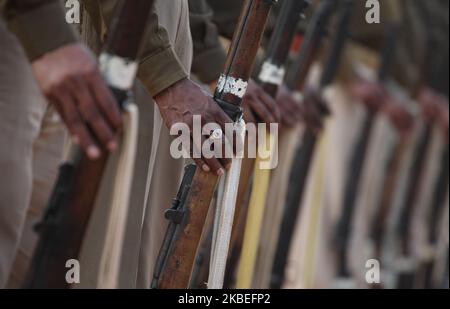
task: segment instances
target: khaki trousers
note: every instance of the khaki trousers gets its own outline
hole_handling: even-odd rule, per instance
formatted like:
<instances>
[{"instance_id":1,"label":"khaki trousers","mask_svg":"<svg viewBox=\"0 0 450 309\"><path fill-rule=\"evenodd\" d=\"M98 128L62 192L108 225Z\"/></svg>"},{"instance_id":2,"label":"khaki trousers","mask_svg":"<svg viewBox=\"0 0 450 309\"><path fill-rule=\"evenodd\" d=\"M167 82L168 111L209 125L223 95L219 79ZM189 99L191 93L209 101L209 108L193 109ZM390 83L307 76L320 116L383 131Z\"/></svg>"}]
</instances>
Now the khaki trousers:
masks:
<instances>
[{"instance_id":1,"label":"khaki trousers","mask_svg":"<svg viewBox=\"0 0 450 309\"><path fill-rule=\"evenodd\" d=\"M65 136L65 129L53 109L49 108L34 80L29 63L18 41L6 28L5 24L0 19L0 169L2 173L0 180L0 288L4 287L10 276L10 287L18 287L26 268L26 264L31 254L27 242L36 238L32 230L33 220L25 220L27 214L40 214L46 203L48 195L55 180L58 166L61 160ZM13 271L10 270L17 255Z\"/></svg>"},{"instance_id":2,"label":"khaki trousers","mask_svg":"<svg viewBox=\"0 0 450 309\"><path fill-rule=\"evenodd\" d=\"M150 159L149 172L149 176L147 180L147 197L144 201L144 205L145 211L143 219L142 237L139 256L138 271L138 275L136 283L136 288L149 288L158 253L162 244L168 223L164 216L164 211L171 206L171 201L176 195L183 171L184 160L174 160L170 154L170 143L172 139L169 135L169 131L163 124L159 111L155 112L154 130L155 144L157 143L158 147L157 151L153 152ZM156 1L157 10L159 7L159 15L161 24L165 25L168 31L170 39L180 60L185 67L186 71L190 72L192 61L193 52L192 41L190 33L188 1L183 0L173 8L167 9L167 1ZM159 134L159 140L155 140Z\"/></svg>"},{"instance_id":3,"label":"khaki trousers","mask_svg":"<svg viewBox=\"0 0 450 309\"><path fill-rule=\"evenodd\" d=\"M139 81L135 87L135 102L139 109L139 129L138 144L129 209L119 276L119 287L128 289L139 288L149 288L153 272L153 268L166 231L167 223L163 212L170 207L171 201L176 195L184 164L184 160L174 160L170 154L170 143L172 139L169 134L169 130L164 125L157 107L154 101ZM190 34L188 3L184 0L176 2L157 0L155 4L159 22L167 31L173 47L186 71L190 71L192 56L192 42ZM97 284L99 259L102 251L102 242L104 238L105 224L104 216L108 213L108 205L103 204L96 207L85 242L80 262L82 270L80 288L95 288ZM88 41L92 48L98 48L98 44L92 40L92 35ZM108 195L108 185L104 185L104 194Z\"/></svg>"},{"instance_id":4,"label":"khaki trousers","mask_svg":"<svg viewBox=\"0 0 450 309\"><path fill-rule=\"evenodd\" d=\"M7 32L2 24L0 31L0 46L9 46L0 56L0 77L6 90L0 89L0 118L4 127L0 135L0 165L8 174L8 180L0 189L2 200L0 207L0 287L5 283L24 223L26 228L20 245L21 249L16 261L15 273L12 277L11 286L17 287L24 276L37 240L30 227L40 218L57 174L57 169L62 157L64 138L55 138L64 132L60 122L54 124L58 130L45 130L54 119L50 110L48 118L44 117L46 106L33 82L31 73L17 42ZM164 126L154 101L139 82L135 87L136 103L140 109L138 146L135 167L135 175L133 184L121 266L119 287L124 288L149 288L153 268L165 231L167 223L163 216L163 211L170 207L170 201L175 196L183 166L183 160L173 160L169 151L171 137ZM108 191L111 187L109 181L104 181L97 204L92 217L80 257L81 273L81 284L76 287L83 288L96 287L98 276L98 265L103 246L98 240L103 240L106 222L104 216L109 214L108 202L102 204L100 201L107 201ZM186 71L190 71L192 55L192 44L189 30L188 9L187 1L170 2L158 0L156 6L160 23L165 26L176 53L185 67ZM37 164L36 183L36 198L39 202L29 213L25 223L26 210L31 198L33 167L33 163ZM36 160L45 158L45 166L33 160L33 142L37 140L42 130L43 141L35 144L39 151ZM8 76L6 72L19 72L18 76ZM33 99L32 106L25 103ZM29 117L24 119L23 110ZM18 98L23 105L17 105ZM16 85L21 85L20 92ZM12 110L9 106L18 107ZM21 189L17 195L17 188ZM55 140L48 142L50 138Z\"/></svg>"}]
</instances>

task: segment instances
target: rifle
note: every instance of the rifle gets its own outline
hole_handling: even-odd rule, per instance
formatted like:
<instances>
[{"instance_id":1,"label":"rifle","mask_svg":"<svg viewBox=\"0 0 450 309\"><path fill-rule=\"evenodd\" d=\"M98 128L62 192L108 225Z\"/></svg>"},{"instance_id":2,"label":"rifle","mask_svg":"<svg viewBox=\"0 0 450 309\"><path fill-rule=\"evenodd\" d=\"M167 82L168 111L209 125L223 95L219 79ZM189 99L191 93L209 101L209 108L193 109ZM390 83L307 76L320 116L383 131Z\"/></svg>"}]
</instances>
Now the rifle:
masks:
<instances>
[{"instance_id":1,"label":"rifle","mask_svg":"<svg viewBox=\"0 0 450 309\"><path fill-rule=\"evenodd\" d=\"M250 158L246 155L245 155L242 162L241 171L241 175L236 204L236 210L230 244L230 250L227 263L227 268L228 270L225 279L225 286L228 287L234 286L234 277L242 248L243 240L243 231L245 228L245 224L247 220L249 199L250 199L249 193L249 189L251 182L251 176L254 170L255 160L254 158ZM246 143L248 143L247 139Z\"/></svg>"},{"instance_id":2,"label":"rifle","mask_svg":"<svg viewBox=\"0 0 450 309\"><path fill-rule=\"evenodd\" d=\"M360 180L362 176L363 169L374 125L376 115L375 111L369 110L364 119L362 131L356 142L356 146L351 156L349 170L345 187L342 214L338 222L336 233L337 255L338 277L345 279L350 277L347 258L353 217L357 206L356 199L359 189ZM386 43L381 54L380 68L378 74L379 82L384 82L388 76L397 36L397 25L391 24L387 29Z\"/></svg>"},{"instance_id":3,"label":"rifle","mask_svg":"<svg viewBox=\"0 0 450 309\"><path fill-rule=\"evenodd\" d=\"M448 196L449 172L449 154L448 139L444 136L443 145L439 150L440 154L435 155L441 157L437 161L441 163L439 173L435 175L435 180L432 185L434 186L429 203L426 207L424 215L425 219L426 233L426 243L423 250L425 254L419 258L418 264L415 270L414 279L415 287L432 288L438 288L441 282L436 282L436 272L442 271L442 267L438 271L440 261L439 260L440 256L439 243L441 234L442 218L445 214L445 208ZM441 105L448 104L448 99L445 104L437 94L435 98L436 109L438 104ZM439 115L435 114L428 122L433 124L439 122Z\"/></svg>"},{"instance_id":4,"label":"rifle","mask_svg":"<svg viewBox=\"0 0 450 309\"><path fill-rule=\"evenodd\" d=\"M292 42L296 33L297 26L300 20L302 14L309 4L307 1L289 0L285 0L282 5L280 15L273 33L270 40L265 58L258 77L258 83L272 98L276 97L279 86L283 83L286 70L284 66L287 60ZM237 280L237 288L250 288L252 282L259 241L259 235L263 219L265 207L265 202L269 184L270 174L270 170L263 170L258 167L261 158L257 158L255 162L254 184L251 196L244 235L243 249L242 249ZM274 142L275 137L269 135L260 147L265 147ZM273 150L274 144L272 144L269 150Z\"/></svg>"},{"instance_id":5,"label":"rifle","mask_svg":"<svg viewBox=\"0 0 450 309\"><path fill-rule=\"evenodd\" d=\"M282 286L285 276L285 268L294 231L306 182L309 172L309 167L313 157L316 141L316 137L314 132L307 127L301 138L302 142L297 152L296 158L293 164L289 178L290 185L287 193L285 206L273 263L270 283L270 287L274 289L278 289ZM302 88L310 67L314 60L316 51L319 50L322 40L326 34L326 29L333 13L336 3L333 1L324 0L313 18L312 24L308 31L299 56L294 67L296 68L294 72L288 79L288 87L291 89L297 89ZM339 26L330 51L320 83L320 88L323 89L332 83L338 67L341 54L344 47L347 36L348 26L353 5L353 1L345 1L341 9L342 11L339 20Z\"/></svg>"},{"instance_id":6,"label":"rifle","mask_svg":"<svg viewBox=\"0 0 450 309\"><path fill-rule=\"evenodd\" d=\"M402 256L408 256L409 248L409 233L410 225L409 221L413 211L413 206L409 203L413 203L416 199L420 182L420 177L425 166L425 160L427 151L429 148L432 128L430 124L426 124L419 137L414 150L414 155L411 162L409 179L406 190L406 198L401 207L401 212L396 223L396 234L401 238L400 249ZM398 287L404 288L413 286L412 285L414 275L413 273L413 269L410 269L399 272L398 276L399 280L398 283Z\"/></svg>"},{"instance_id":7,"label":"rifle","mask_svg":"<svg viewBox=\"0 0 450 309\"><path fill-rule=\"evenodd\" d=\"M184 288L188 287L207 213L217 185L219 178L211 173L207 173L197 168L191 183L189 192L184 203L170 217L170 228L174 229L172 237L166 239L160 252L161 257L156 265L152 284L152 288ZM245 85L249 80L251 72L271 8L278 1L264 0L245 0L242 11L227 59L224 73L221 77L215 92L214 99L235 123L241 118L242 113L241 104ZM242 91L234 92L227 91L238 80L242 81Z\"/></svg>"},{"instance_id":8,"label":"rifle","mask_svg":"<svg viewBox=\"0 0 450 309\"><path fill-rule=\"evenodd\" d=\"M383 102L384 106L391 105L398 105L401 109L403 120L410 118L408 122L404 121L398 122L399 119L391 118L392 125L398 132L398 140L389 152L386 164L382 168L385 172L382 182L381 198L369 223L369 247L373 255L370 255L379 261L383 260L383 247L387 240L386 235L390 233L388 224L390 218L393 214L395 208L393 204L395 196L398 195L398 184L400 181L405 164L408 160L408 153L413 141L414 133L405 131L409 128L412 132L414 121L412 111L405 106L406 102L402 101L399 102L392 98L388 98L387 102ZM389 284L384 283L371 286L376 289L386 288ZM390 117L389 112L386 116ZM385 109L380 112L387 111Z\"/></svg>"},{"instance_id":9,"label":"rifle","mask_svg":"<svg viewBox=\"0 0 450 309\"><path fill-rule=\"evenodd\" d=\"M425 119L424 127L421 131L413 153L413 159L408 169L409 177L406 186L406 191L403 197L400 213L395 220L395 236L400 239L401 259L406 265L397 271L397 287L405 289L412 288L414 284L415 271L414 266L414 258L411 258L410 249L410 234L411 222L415 207L415 201L419 193L422 180L421 177L424 172L426 164L426 157L430 150L433 128L433 124L429 120ZM419 96L419 89L430 86L430 82L434 74L432 66L430 66L429 59L432 59L435 52L433 42L433 35L427 30L426 39L427 48L419 64L420 72L420 77L415 88L415 96ZM432 17L425 14L425 19L430 20Z\"/></svg>"},{"instance_id":10,"label":"rifle","mask_svg":"<svg viewBox=\"0 0 450 309\"><path fill-rule=\"evenodd\" d=\"M403 160L408 164L404 167L402 166L406 164L393 164L393 168L390 168L387 180L385 183L382 202L371 235L374 241L377 257L384 258L394 264L390 266L395 274L399 272L397 286L405 288L411 287L414 280L414 269L410 259L407 258L408 246L409 222L414 207L411 203L416 199L415 195L420 183L419 177L421 176L425 163L424 161L429 148L432 128L430 123L426 120L424 127L420 126L416 129L415 137L407 141L402 141L396 148L394 153L395 161L399 161ZM412 97L418 98L419 92L430 80L431 72L429 61L434 52L431 42L431 35L427 33L427 48L419 64L421 75L415 86L412 90ZM392 254L399 246L403 255L400 259L401 264L394 260ZM394 189L397 183L401 189L397 194ZM405 186L400 185L399 181L404 181ZM392 215L392 220L388 220L387 216ZM398 239L403 243L397 245Z\"/></svg>"},{"instance_id":11,"label":"rifle","mask_svg":"<svg viewBox=\"0 0 450 309\"><path fill-rule=\"evenodd\" d=\"M282 4L279 17L278 17L276 26L271 36L266 53L265 58L258 77L258 83L269 95L275 98L277 94L279 86L283 83L286 70L284 66L288 58L290 49L296 33L298 24L307 8L308 8L312 0L284 0Z\"/></svg>"},{"instance_id":12,"label":"rifle","mask_svg":"<svg viewBox=\"0 0 450 309\"><path fill-rule=\"evenodd\" d=\"M435 253L439 235L440 219L442 215L442 211L445 205L449 183L449 149L448 144L443 151L442 156L442 166L438 178L436 187L433 196L433 201L432 199L428 223L428 240L429 246ZM434 288L433 285L432 278L436 261L436 257L433 255L428 261L424 261L419 267L417 276L423 272L424 278L424 288Z\"/></svg>"},{"instance_id":13,"label":"rifle","mask_svg":"<svg viewBox=\"0 0 450 309\"><path fill-rule=\"evenodd\" d=\"M189 289L207 289L208 287L207 282L208 284L210 266L211 260L211 254L213 246L214 231L215 225L215 215L217 211L216 202L218 197L217 195L214 202L213 200L206 219L205 224L199 246L197 256L196 254L195 263L191 276Z\"/></svg>"},{"instance_id":14,"label":"rifle","mask_svg":"<svg viewBox=\"0 0 450 309\"><path fill-rule=\"evenodd\" d=\"M50 198L43 220L36 229L39 234L39 241L27 276L25 288L70 288L66 281L67 261L78 258L83 240L93 209L94 204L100 184L108 159L108 151L104 149L102 158L95 161L90 161L81 149L75 146L68 161L61 166L57 182ZM144 35L145 24L154 1L139 0L135 1L120 1L110 31L109 39L100 58L103 74L108 85L112 91L122 111L130 104L130 90L136 75L137 67L136 62L140 45ZM120 70L116 69L119 64Z\"/></svg>"},{"instance_id":15,"label":"rifle","mask_svg":"<svg viewBox=\"0 0 450 309\"><path fill-rule=\"evenodd\" d=\"M391 213L392 203L401 171L402 163L406 155L410 141L407 139L401 141L395 146L389 159L386 168L387 174L385 178L382 193L382 197L377 211L372 222L371 221L370 236L371 240L374 246L374 253L378 260L381 260L382 256L383 243L385 234L387 229L387 222Z\"/></svg>"}]
</instances>

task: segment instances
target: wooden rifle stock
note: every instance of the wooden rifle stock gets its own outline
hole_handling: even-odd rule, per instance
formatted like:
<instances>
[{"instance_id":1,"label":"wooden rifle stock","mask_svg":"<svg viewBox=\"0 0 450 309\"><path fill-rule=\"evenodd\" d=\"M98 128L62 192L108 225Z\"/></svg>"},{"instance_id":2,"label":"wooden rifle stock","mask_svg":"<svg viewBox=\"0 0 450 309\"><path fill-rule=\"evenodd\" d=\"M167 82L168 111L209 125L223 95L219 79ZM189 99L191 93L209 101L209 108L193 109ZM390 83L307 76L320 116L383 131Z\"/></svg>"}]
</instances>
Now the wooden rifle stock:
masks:
<instances>
[{"instance_id":1,"label":"wooden rifle stock","mask_svg":"<svg viewBox=\"0 0 450 309\"><path fill-rule=\"evenodd\" d=\"M424 130L421 135L414 153L415 153L411 169L411 173L407 187L406 197L405 202L402 207L402 210L397 223L397 234L401 239L401 253L403 257L408 257L410 254L410 232L411 219L414 208L413 206L419 192L419 187L423 178L422 176L426 163L426 155L430 147L430 141L432 134L432 127L430 124L426 124ZM414 279L414 270L410 269L398 274L398 288L406 289L407 288L412 288Z\"/></svg>"},{"instance_id":2,"label":"wooden rifle stock","mask_svg":"<svg viewBox=\"0 0 450 309\"><path fill-rule=\"evenodd\" d=\"M237 197L234 224L232 231L230 242L230 250L227 263L227 274L226 272L224 287L230 287L234 286L234 277L243 243L243 239L246 221L247 220L249 199L250 199L249 192L249 188L251 183L253 171L254 173L255 159L245 155L242 161L240 182ZM246 143L248 143L248 138L246 138Z\"/></svg>"},{"instance_id":3,"label":"wooden rifle stock","mask_svg":"<svg viewBox=\"0 0 450 309\"><path fill-rule=\"evenodd\" d=\"M285 70L284 66L289 54L290 49L296 33L298 22L302 17L304 11L310 6L310 1L283 1L277 23L268 45L264 63L261 69L258 81L260 86L270 95L275 99L279 85L285 78ZM240 187L238 192L237 215L235 219L235 226L232 233L232 244L228 264L228 269L227 286L231 286L233 278L239 259L243 243L244 232L248 214L248 210L251 175L254 173L255 159L251 158L244 158L242 167ZM270 73L271 69L277 68L277 74L271 75ZM275 76L278 81L274 84L274 80L269 76Z\"/></svg>"},{"instance_id":4,"label":"wooden rifle stock","mask_svg":"<svg viewBox=\"0 0 450 309\"><path fill-rule=\"evenodd\" d=\"M276 97L280 85L284 82L286 69L285 66L289 53L290 48L296 33L297 27L303 12L308 7L309 3L305 1L295 1L285 0L282 5L275 29L272 34L265 57L257 80L259 84L272 98ZM251 288L254 278L257 256L258 246L261 236L260 231L266 209L266 198L270 180L271 171L266 169L260 169L259 164L263 161L259 156L255 161L253 180L254 180L243 237L243 245L241 253L236 288ZM265 148L269 147L271 152L276 143L274 136L267 132L266 140L257 146ZM271 159L275 153L273 153L270 156Z\"/></svg>"},{"instance_id":5,"label":"wooden rifle stock","mask_svg":"<svg viewBox=\"0 0 450 309\"><path fill-rule=\"evenodd\" d=\"M288 58L290 49L296 33L298 24L304 12L309 7L311 0L285 0L282 4L279 17L278 16L276 26L271 36L266 53L264 62L259 75L258 80L259 85L271 96L275 98L277 94L278 88L285 79L285 72L286 70L284 66ZM273 71L269 70L273 67Z\"/></svg>"},{"instance_id":6,"label":"wooden rifle stock","mask_svg":"<svg viewBox=\"0 0 450 309\"><path fill-rule=\"evenodd\" d=\"M396 233L401 243L400 243L402 258L409 258L411 255L410 241L411 235L410 231L412 216L415 206L413 202L416 200L426 164L426 158L427 154L430 150L433 127L433 124L425 120L425 126L417 143L417 147L414 150L414 155L412 164L409 169L410 175L407 185L405 200L401 208L401 213L396 224ZM434 56L433 35L428 31L426 37L426 50L419 64L420 73L420 77L415 88L414 97L418 96L420 90L423 86L428 87L432 74L432 69L428 61ZM414 268L407 270L403 270L398 273L397 287L405 289L413 288L414 282Z\"/></svg>"},{"instance_id":7,"label":"wooden rifle stock","mask_svg":"<svg viewBox=\"0 0 450 309\"><path fill-rule=\"evenodd\" d=\"M370 234L371 241L373 241L375 257L380 261L382 257L383 244L388 222L389 216L391 213L391 207L395 193L398 180L401 172L402 162L405 158L406 153L408 150L408 140L403 140L397 145L393 151L386 168L387 172L382 191L382 195L379 207L371 223Z\"/></svg>"},{"instance_id":8,"label":"wooden rifle stock","mask_svg":"<svg viewBox=\"0 0 450 309\"><path fill-rule=\"evenodd\" d=\"M407 157L413 134L402 134L402 127L400 126L393 120L393 126L399 130L399 140L390 152L387 163L383 168L385 169L386 173L382 182L381 199L371 220L369 226L369 237L372 245L374 257L378 260L382 260L383 248L384 244L387 243L387 235L389 227L389 218L393 213L394 198L398 189L398 183L402 173L402 168ZM412 119L412 115L405 108L404 112L409 114ZM373 288L382 288L384 285L378 285ZM405 104L400 102L394 104ZM388 102L387 104L392 104L392 102Z\"/></svg>"},{"instance_id":9,"label":"wooden rifle stock","mask_svg":"<svg viewBox=\"0 0 450 309\"><path fill-rule=\"evenodd\" d=\"M97 194L108 158L108 151L104 149L102 158L94 161L89 160L80 148L74 147L70 160L61 167L58 179L51 196L43 221L37 227L40 236L34 256L26 279L25 288L69 288L70 286L66 280L66 262L72 259L78 259L83 240L93 209ZM109 39L102 57L107 58L113 57L129 65L135 62L144 33L145 24L154 1L142 0L134 1L120 1L110 31ZM104 76L118 103L122 109L128 102L128 93L130 89L135 76L131 74L130 80L123 81L131 86L126 87L110 81L117 80L116 75L124 72L115 72L110 64L105 60L102 68Z\"/></svg>"},{"instance_id":10,"label":"wooden rifle stock","mask_svg":"<svg viewBox=\"0 0 450 309\"><path fill-rule=\"evenodd\" d=\"M439 229L441 216L443 215L442 211L445 205L449 184L449 148L447 144L442 154L442 167L437 181L437 185L433 194L433 199L431 203L431 206L428 223L428 242L430 247L435 251L437 250L437 246L439 235ZM423 287L427 289L438 288L438 286L434 286L433 277L434 270L437 256L433 255L429 261L425 261L418 270L423 271L424 283Z\"/></svg>"},{"instance_id":11,"label":"wooden rifle stock","mask_svg":"<svg viewBox=\"0 0 450 309\"><path fill-rule=\"evenodd\" d=\"M301 202L309 173L309 169L314 153L317 137L310 129L306 129L302 137L302 141L293 164L289 178L290 185L287 194L285 208L279 234L278 242L272 269L270 287L274 289L278 289L282 286L285 276L285 268L299 211ZM321 42L326 34L327 28L336 5L334 1L323 1L320 8L314 18L312 26L309 30L297 61L296 73L289 78L288 86L292 89L297 89L303 86L310 68L315 58L315 54L320 48ZM322 76L320 86L322 89L329 85L333 80L338 67L339 61L346 39L351 10L353 3L347 0L343 8L339 26Z\"/></svg>"},{"instance_id":12,"label":"wooden rifle stock","mask_svg":"<svg viewBox=\"0 0 450 309\"><path fill-rule=\"evenodd\" d=\"M345 187L342 213L337 225L336 235L338 275L341 278L349 278L350 274L348 268L348 260L347 262L348 248L352 227L352 221L357 206L356 200L367 154L375 121L376 111L368 111L363 121L363 126L350 160L351 164L349 170ZM397 26L393 24L386 28L387 33L385 45L381 54L380 69L379 67L378 78L379 82L383 82L387 79L395 47L397 36Z\"/></svg>"},{"instance_id":13,"label":"wooden rifle stock","mask_svg":"<svg viewBox=\"0 0 450 309\"><path fill-rule=\"evenodd\" d=\"M172 204L172 208L166 211L165 218L170 222L163 242L163 246L160 251L156 265L152 284L152 288L157 288L164 266L164 264L168 258L170 246L174 240L175 234L178 228L182 226L182 224L186 225L190 217L189 209L186 208L188 195L189 193L191 199L193 193L198 193L199 189L201 192L201 186L192 187L194 176L198 170L194 164L186 166L182 182L178 193ZM193 233L198 233L198 231L194 229ZM203 202L200 206L205 207ZM209 208L208 204L205 208ZM197 229L197 226L193 227Z\"/></svg>"},{"instance_id":14,"label":"wooden rifle stock","mask_svg":"<svg viewBox=\"0 0 450 309\"><path fill-rule=\"evenodd\" d=\"M193 178L189 194L183 207L184 211L181 215L180 223L176 227L174 234L169 243L165 243L160 254L167 257L157 265L158 269L153 282L153 288L167 289L180 288L188 288L195 259L209 207L218 183L218 177L211 173L206 173L200 169L197 169ZM248 82L271 8L277 1L265 0L245 0L241 14L227 59L224 73L219 81L214 98L221 107L235 122L241 118L241 111L242 96L226 91L234 80L240 80Z\"/></svg>"},{"instance_id":15,"label":"wooden rifle stock","mask_svg":"<svg viewBox=\"0 0 450 309\"><path fill-rule=\"evenodd\" d=\"M351 164L351 169L347 177L347 181L345 187L343 207L342 213L338 223L336 234L338 263L338 276L341 278L346 278L350 277L347 258L348 250L348 245L350 238L353 215L356 207L356 199L359 187L360 179L362 174L366 156L373 127L375 118L371 114L363 120L363 126L350 160Z\"/></svg>"}]
</instances>

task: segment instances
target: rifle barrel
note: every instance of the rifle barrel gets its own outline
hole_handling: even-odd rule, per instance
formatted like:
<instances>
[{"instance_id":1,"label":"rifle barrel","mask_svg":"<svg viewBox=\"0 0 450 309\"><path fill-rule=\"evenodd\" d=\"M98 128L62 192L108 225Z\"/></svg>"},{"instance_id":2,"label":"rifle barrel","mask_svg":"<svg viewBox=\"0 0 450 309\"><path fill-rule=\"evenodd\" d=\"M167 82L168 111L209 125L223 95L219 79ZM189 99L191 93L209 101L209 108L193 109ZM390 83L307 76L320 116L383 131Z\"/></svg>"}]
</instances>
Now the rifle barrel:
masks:
<instances>
[{"instance_id":1,"label":"rifle barrel","mask_svg":"<svg viewBox=\"0 0 450 309\"><path fill-rule=\"evenodd\" d=\"M353 217L357 207L356 200L359 189L364 166L375 122L376 112L369 110L363 120L363 127L357 141L356 146L352 153L347 179L345 187L342 213L337 225L336 237L338 273L341 278L346 278L351 277L348 268L348 250L352 226ZM385 82L389 75L390 70L396 44L397 37L396 24L391 24L386 27L385 45L380 55L380 63L378 71L378 76L379 82Z\"/></svg>"},{"instance_id":2,"label":"rifle barrel","mask_svg":"<svg viewBox=\"0 0 450 309\"><path fill-rule=\"evenodd\" d=\"M38 225L39 239L25 284L26 288L69 288L70 284L66 280L66 264L69 260L78 259L85 233L87 229L103 174L108 160L107 150L103 151L103 156L97 160L91 162L79 147L73 147L73 155L60 169L60 173L52 194L42 223ZM128 99L128 93L134 80L137 66L135 62L143 36L146 22L153 4L153 0L137 0L135 1L121 1L118 6L110 30L109 40L100 59L104 77L114 95L119 106L123 108ZM115 71L109 60L114 59L125 64L122 69L135 74L126 74L129 78L124 80L122 72Z\"/></svg>"},{"instance_id":3,"label":"rifle barrel","mask_svg":"<svg viewBox=\"0 0 450 309\"><path fill-rule=\"evenodd\" d=\"M271 283L271 288L280 289L285 277L285 266L286 266L293 235L307 181L317 142L317 136L313 131L307 128L302 137L302 142L297 153L292 169L289 180L290 185L287 195L285 209L283 216L275 257L272 270ZM296 83L291 81L291 87L303 83L309 68L314 58L313 51L317 51L326 32L326 29L336 5L334 1L323 0L317 13L313 18L312 28L309 29L305 42L302 47L297 63L299 70L293 79L297 79ZM332 48L326 62L326 66L322 77L321 88L322 90L333 81L338 67L340 58L348 35L348 27L353 6L353 1L346 1L344 6L340 7L339 26L333 40Z\"/></svg>"},{"instance_id":4,"label":"rifle barrel","mask_svg":"<svg viewBox=\"0 0 450 309\"><path fill-rule=\"evenodd\" d=\"M246 0L243 5L240 18L234 35L227 59L224 72L220 78L215 92L214 99L233 121L237 122L242 117L242 110L241 105L252 70L271 8L277 1L257 0ZM189 285L192 271L195 263L195 259L209 207L219 180L216 175L197 169L192 182L191 189L187 197L185 208L185 213L174 235L173 240L168 251L167 258L163 264L157 288L164 289L180 288L187 289Z\"/></svg>"}]
</instances>

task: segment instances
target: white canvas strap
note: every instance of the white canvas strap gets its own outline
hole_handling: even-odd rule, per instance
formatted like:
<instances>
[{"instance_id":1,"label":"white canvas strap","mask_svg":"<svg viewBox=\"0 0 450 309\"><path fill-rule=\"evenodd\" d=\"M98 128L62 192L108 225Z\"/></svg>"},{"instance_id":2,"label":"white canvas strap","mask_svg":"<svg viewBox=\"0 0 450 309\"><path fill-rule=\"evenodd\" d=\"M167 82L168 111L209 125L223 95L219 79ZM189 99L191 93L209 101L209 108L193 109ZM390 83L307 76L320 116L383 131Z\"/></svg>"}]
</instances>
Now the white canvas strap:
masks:
<instances>
[{"instance_id":1,"label":"white canvas strap","mask_svg":"<svg viewBox=\"0 0 450 309\"><path fill-rule=\"evenodd\" d=\"M230 241L234 218L237 194L238 190L242 161L242 157L233 158L230 170L224 177L222 186L223 190L219 190L218 202L214 225L214 230L211 254L210 270L208 282L208 289L219 289L223 288L223 284ZM243 141L245 137L245 124L242 119L237 125L239 129L237 136Z\"/></svg>"}]
</instances>

